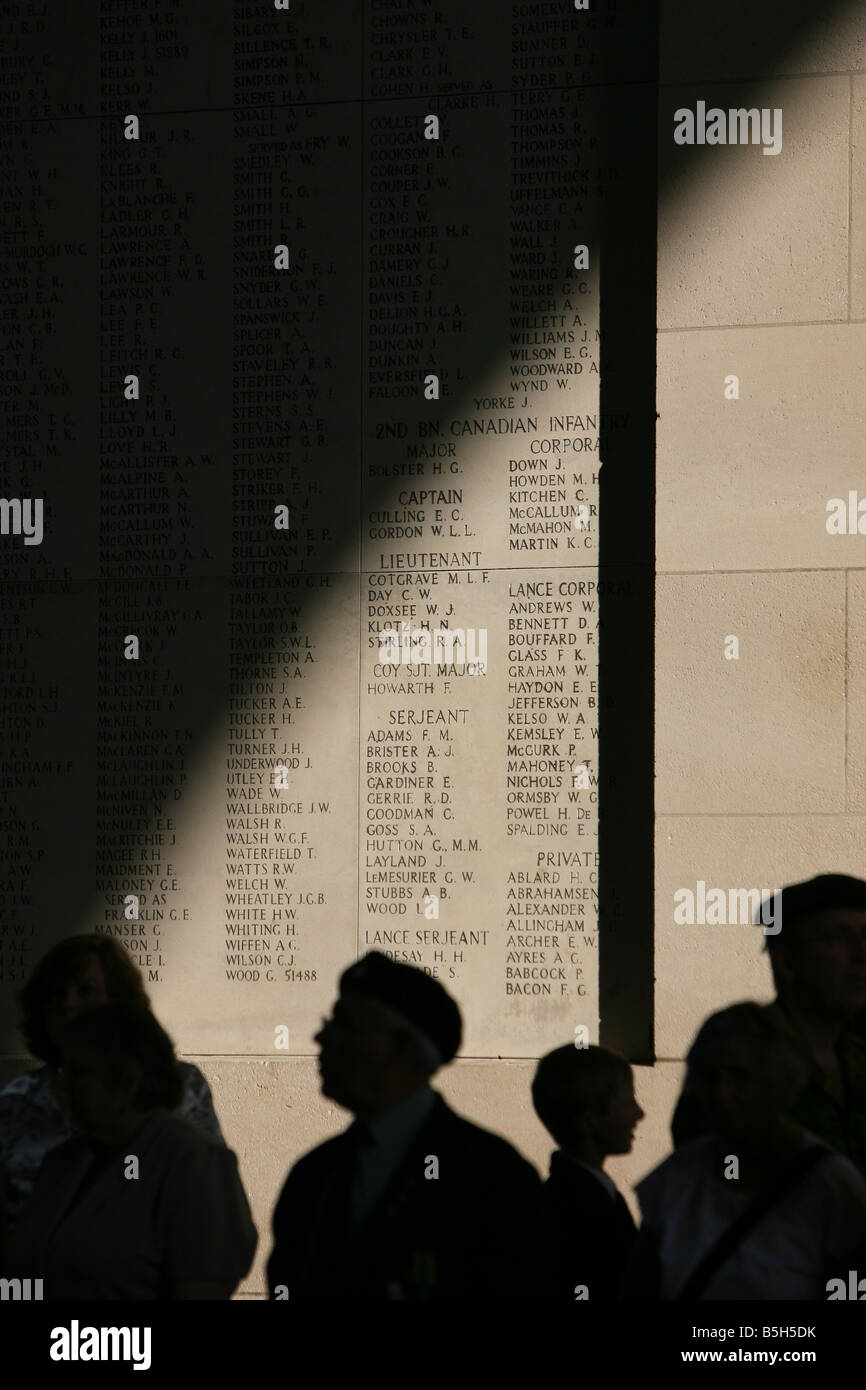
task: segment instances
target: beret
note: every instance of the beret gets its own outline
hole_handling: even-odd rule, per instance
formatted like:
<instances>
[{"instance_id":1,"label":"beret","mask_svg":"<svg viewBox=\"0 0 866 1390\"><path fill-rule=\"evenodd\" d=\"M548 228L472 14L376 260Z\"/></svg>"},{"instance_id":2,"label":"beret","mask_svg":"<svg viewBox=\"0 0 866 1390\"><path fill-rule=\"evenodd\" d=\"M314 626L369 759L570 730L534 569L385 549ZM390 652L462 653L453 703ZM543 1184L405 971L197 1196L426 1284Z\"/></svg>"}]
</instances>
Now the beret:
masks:
<instances>
[{"instance_id":1,"label":"beret","mask_svg":"<svg viewBox=\"0 0 866 1390\"><path fill-rule=\"evenodd\" d=\"M781 919L784 923L825 911L838 910L857 910L866 911L866 881L842 874L823 874L806 881L784 887L781 894Z\"/></svg>"},{"instance_id":2,"label":"beret","mask_svg":"<svg viewBox=\"0 0 866 1390\"><path fill-rule=\"evenodd\" d=\"M379 952L370 952L340 976L340 992L353 991L386 1005L409 1021L431 1041L440 1053L443 1063L450 1061L459 1049L462 1033L462 1021L458 1006L440 983L419 968L393 960Z\"/></svg>"}]
</instances>

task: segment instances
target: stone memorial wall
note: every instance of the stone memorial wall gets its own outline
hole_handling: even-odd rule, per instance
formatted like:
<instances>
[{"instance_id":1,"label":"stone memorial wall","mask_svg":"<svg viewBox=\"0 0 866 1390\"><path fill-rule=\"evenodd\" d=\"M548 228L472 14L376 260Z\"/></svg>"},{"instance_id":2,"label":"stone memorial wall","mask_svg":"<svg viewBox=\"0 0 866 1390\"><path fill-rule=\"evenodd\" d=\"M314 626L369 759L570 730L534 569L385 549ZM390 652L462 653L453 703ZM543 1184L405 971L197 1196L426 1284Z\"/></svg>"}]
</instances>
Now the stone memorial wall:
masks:
<instances>
[{"instance_id":1,"label":"stone memorial wall","mask_svg":"<svg viewBox=\"0 0 866 1390\"><path fill-rule=\"evenodd\" d=\"M696 881L779 883L830 867L858 873L863 773L855 715L863 689L858 542L824 535L824 499L853 490L862 410L862 138L866 26L850 6L836 6L819 41L802 15L785 48L765 15L751 50L745 5L709 40L682 3L412 0L191 0L83 0L73 8L16 0L3 15L2 489L0 512L2 811L0 968L5 1076L27 1064L15 1026L15 994L44 949L73 932L100 931L125 944L176 1047L204 1070L252 1199L261 1248L244 1294L260 1295L271 1206L289 1164L347 1118L318 1095L314 1036L345 966L375 948L438 976L464 1010L464 1046L441 1086L456 1107L507 1136L543 1167L550 1145L530 1109L528 1085L539 1055L580 1035L627 1051L648 1116L634 1153L611 1168L624 1183L661 1158L687 1041L708 1009L770 988L756 933L677 924L671 895ZM712 103L781 113L747 148L713 148L705 120ZM652 682L656 681L655 912L653 908ZM725 643L739 632L746 661L727 662Z\"/></svg>"}]
</instances>

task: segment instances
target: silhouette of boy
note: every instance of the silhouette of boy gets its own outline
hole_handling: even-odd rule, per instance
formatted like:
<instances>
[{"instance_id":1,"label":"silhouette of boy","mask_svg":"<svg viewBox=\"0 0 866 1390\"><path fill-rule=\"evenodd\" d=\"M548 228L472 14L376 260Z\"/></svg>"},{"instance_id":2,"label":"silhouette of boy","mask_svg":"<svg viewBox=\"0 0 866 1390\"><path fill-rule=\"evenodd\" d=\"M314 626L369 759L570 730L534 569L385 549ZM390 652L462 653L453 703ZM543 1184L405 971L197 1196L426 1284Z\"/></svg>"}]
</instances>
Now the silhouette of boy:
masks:
<instances>
[{"instance_id":1,"label":"silhouette of boy","mask_svg":"<svg viewBox=\"0 0 866 1390\"><path fill-rule=\"evenodd\" d=\"M551 1155L550 1174L544 1189L553 1245L554 1277L557 1296L570 1299L609 1300L619 1297L619 1284L636 1235L636 1227L627 1205L603 1166L607 1156L631 1151L634 1127L644 1115L634 1096L632 1070L626 1059L599 1047L580 1048L571 1044L556 1049L540 1060L531 1089L536 1112L560 1148Z\"/></svg>"}]
</instances>

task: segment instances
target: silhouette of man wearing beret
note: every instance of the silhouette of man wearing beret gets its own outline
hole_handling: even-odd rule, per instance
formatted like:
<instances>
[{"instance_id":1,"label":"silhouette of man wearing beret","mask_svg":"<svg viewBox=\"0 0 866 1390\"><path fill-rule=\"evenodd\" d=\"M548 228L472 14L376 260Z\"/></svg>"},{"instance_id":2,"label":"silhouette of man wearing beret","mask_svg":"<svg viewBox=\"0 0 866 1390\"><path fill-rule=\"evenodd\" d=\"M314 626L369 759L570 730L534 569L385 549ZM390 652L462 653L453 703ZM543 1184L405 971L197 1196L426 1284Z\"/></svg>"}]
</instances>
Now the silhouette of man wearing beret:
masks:
<instances>
[{"instance_id":1,"label":"silhouette of man wearing beret","mask_svg":"<svg viewBox=\"0 0 866 1390\"><path fill-rule=\"evenodd\" d=\"M781 930L765 939L778 998L766 1010L797 1048L807 1068L807 1080L793 1106L790 1117L848 1158L866 1174L866 1045L862 1036L863 1012L866 1002L866 882L846 875L826 874L784 888L781 895ZM672 1121L672 1135L676 1148L705 1133L709 1127L692 1079L688 1074Z\"/></svg>"},{"instance_id":2,"label":"silhouette of man wearing beret","mask_svg":"<svg viewBox=\"0 0 866 1390\"><path fill-rule=\"evenodd\" d=\"M533 1297L544 1277L540 1180L534 1168L504 1140L457 1115L428 1084L433 1073L455 1056L461 1040L461 1017L456 1004L439 982L418 969L373 952L343 972L337 1004L317 1035L322 1092L357 1117L348 1130L306 1154L292 1167L273 1216L274 1247L267 1267L270 1296L276 1299L394 1299L467 1300Z\"/></svg>"}]
</instances>

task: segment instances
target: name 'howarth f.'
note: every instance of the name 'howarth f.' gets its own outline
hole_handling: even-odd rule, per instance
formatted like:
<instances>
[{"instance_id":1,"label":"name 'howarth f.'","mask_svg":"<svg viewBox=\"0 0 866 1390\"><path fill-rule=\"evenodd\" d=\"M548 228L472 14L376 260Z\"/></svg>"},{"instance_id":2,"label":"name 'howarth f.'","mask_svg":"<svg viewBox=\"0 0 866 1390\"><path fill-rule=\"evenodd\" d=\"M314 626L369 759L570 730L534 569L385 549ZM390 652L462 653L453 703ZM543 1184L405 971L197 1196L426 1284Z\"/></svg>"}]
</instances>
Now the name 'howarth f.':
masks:
<instances>
[{"instance_id":1,"label":"name 'howarth f.'","mask_svg":"<svg viewBox=\"0 0 866 1390\"><path fill-rule=\"evenodd\" d=\"M713 107L707 109L706 101L698 100L695 113L688 108L678 108L674 114L674 142L680 145L764 144L763 155L778 155L782 148L782 109L732 108L726 110Z\"/></svg>"}]
</instances>

